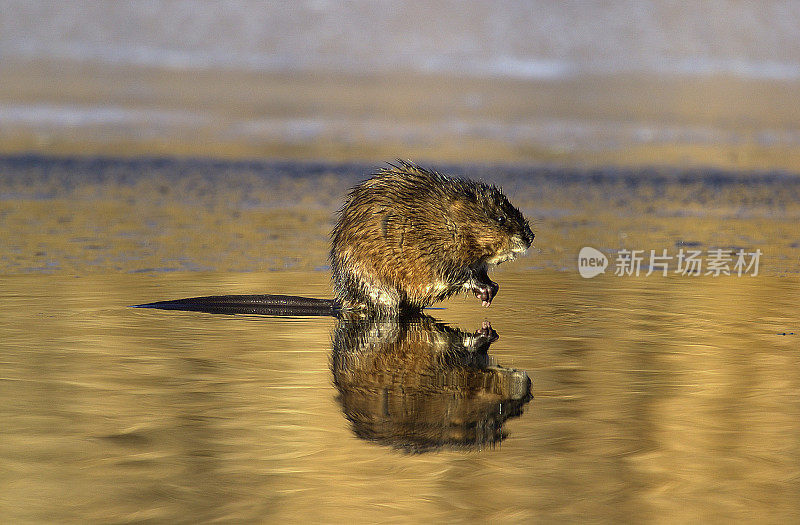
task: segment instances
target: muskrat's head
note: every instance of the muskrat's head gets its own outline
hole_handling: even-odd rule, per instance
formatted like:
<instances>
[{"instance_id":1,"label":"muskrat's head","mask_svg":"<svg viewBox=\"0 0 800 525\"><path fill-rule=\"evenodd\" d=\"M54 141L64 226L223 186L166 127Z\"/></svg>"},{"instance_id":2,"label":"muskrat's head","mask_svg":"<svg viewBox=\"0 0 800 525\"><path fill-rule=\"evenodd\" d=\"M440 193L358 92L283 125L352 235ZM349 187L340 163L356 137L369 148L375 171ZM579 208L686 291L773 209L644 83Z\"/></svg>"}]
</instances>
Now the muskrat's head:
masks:
<instances>
[{"instance_id":1,"label":"muskrat's head","mask_svg":"<svg viewBox=\"0 0 800 525\"><path fill-rule=\"evenodd\" d=\"M452 217L467 245L467 249L476 251L473 255L476 261L498 264L524 254L532 244L534 237L528 222L519 210L513 206L499 188L481 183L465 181L465 186L453 202L451 207Z\"/></svg>"}]
</instances>

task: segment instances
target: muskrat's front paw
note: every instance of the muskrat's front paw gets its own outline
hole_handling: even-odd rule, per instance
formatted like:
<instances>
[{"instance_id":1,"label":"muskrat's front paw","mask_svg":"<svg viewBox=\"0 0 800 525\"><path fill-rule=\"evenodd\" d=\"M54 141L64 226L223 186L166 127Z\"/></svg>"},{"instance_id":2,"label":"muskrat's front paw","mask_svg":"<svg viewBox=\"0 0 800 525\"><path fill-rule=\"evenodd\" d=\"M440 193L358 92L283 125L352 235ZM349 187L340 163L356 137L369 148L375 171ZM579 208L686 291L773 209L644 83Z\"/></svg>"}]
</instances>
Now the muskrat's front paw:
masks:
<instances>
[{"instance_id":1,"label":"muskrat's front paw","mask_svg":"<svg viewBox=\"0 0 800 525\"><path fill-rule=\"evenodd\" d=\"M477 282L473 285L472 289L476 297L481 300L484 307L489 307L494 297L497 293L499 289L499 285L489 279L485 282Z\"/></svg>"},{"instance_id":2,"label":"muskrat's front paw","mask_svg":"<svg viewBox=\"0 0 800 525\"><path fill-rule=\"evenodd\" d=\"M484 344L488 343L489 344L500 338L496 331L492 328L491 324L488 320L484 320L481 328L475 331L475 336L477 336L479 341L484 343Z\"/></svg>"},{"instance_id":3,"label":"muskrat's front paw","mask_svg":"<svg viewBox=\"0 0 800 525\"><path fill-rule=\"evenodd\" d=\"M467 348L472 352L476 352L480 354L486 354L491 344L497 340L499 336L495 330L493 330L489 321L484 321L481 328L475 331L472 337L467 337Z\"/></svg>"}]
</instances>

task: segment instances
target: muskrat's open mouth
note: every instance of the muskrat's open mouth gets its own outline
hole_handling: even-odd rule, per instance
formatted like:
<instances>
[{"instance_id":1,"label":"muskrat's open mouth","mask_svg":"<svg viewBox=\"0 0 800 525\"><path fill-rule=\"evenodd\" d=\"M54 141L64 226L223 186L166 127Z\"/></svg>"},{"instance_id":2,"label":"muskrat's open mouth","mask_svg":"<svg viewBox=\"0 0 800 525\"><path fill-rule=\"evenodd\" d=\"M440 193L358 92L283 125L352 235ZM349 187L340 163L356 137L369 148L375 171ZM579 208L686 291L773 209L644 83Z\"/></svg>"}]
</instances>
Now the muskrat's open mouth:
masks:
<instances>
[{"instance_id":1,"label":"muskrat's open mouth","mask_svg":"<svg viewBox=\"0 0 800 525\"><path fill-rule=\"evenodd\" d=\"M510 250L499 254L487 259L487 263L494 265L498 265L504 262L508 261L513 260L523 255L527 252L528 247L523 244L514 247Z\"/></svg>"},{"instance_id":2,"label":"muskrat's open mouth","mask_svg":"<svg viewBox=\"0 0 800 525\"><path fill-rule=\"evenodd\" d=\"M499 254L487 260L487 263L493 265L498 265L504 262L515 259L517 255L514 251Z\"/></svg>"},{"instance_id":3,"label":"muskrat's open mouth","mask_svg":"<svg viewBox=\"0 0 800 525\"><path fill-rule=\"evenodd\" d=\"M509 250L498 254L486 260L487 264L498 265L509 260L513 260L525 254L532 245L531 241L527 241L520 237L516 236L511 239L513 244Z\"/></svg>"}]
</instances>

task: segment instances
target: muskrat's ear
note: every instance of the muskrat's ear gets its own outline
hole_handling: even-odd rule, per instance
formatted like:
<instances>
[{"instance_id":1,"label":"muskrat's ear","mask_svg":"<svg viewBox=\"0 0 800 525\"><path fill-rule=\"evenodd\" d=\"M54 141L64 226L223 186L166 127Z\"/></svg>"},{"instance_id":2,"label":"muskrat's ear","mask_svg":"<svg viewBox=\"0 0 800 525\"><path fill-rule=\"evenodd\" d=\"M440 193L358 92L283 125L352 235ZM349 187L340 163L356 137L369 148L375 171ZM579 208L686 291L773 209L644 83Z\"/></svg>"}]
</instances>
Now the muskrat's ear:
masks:
<instances>
[{"instance_id":1,"label":"muskrat's ear","mask_svg":"<svg viewBox=\"0 0 800 525\"><path fill-rule=\"evenodd\" d=\"M461 216L465 213L466 208L464 200L460 198L451 198L446 202L448 219Z\"/></svg>"},{"instance_id":2,"label":"muskrat's ear","mask_svg":"<svg viewBox=\"0 0 800 525\"><path fill-rule=\"evenodd\" d=\"M473 205L461 198L455 198L448 201L445 210L445 221L448 231L454 232L457 235L464 234L464 228L471 220Z\"/></svg>"}]
</instances>

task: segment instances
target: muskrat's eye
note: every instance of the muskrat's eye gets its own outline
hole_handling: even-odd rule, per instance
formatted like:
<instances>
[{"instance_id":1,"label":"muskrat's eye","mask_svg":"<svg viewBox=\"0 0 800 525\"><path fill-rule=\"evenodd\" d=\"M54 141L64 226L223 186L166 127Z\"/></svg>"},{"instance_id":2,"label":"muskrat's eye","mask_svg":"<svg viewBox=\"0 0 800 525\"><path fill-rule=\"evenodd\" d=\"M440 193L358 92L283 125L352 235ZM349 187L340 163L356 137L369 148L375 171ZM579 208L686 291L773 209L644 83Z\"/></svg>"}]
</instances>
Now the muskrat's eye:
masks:
<instances>
[{"instance_id":1,"label":"muskrat's eye","mask_svg":"<svg viewBox=\"0 0 800 525\"><path fill-rule=\"evenodd\" d=\"M503 215L498 215L496 218L497 223L500 225L504 225L506 221L506 217Z\"/></svg>"}]
</instances>

